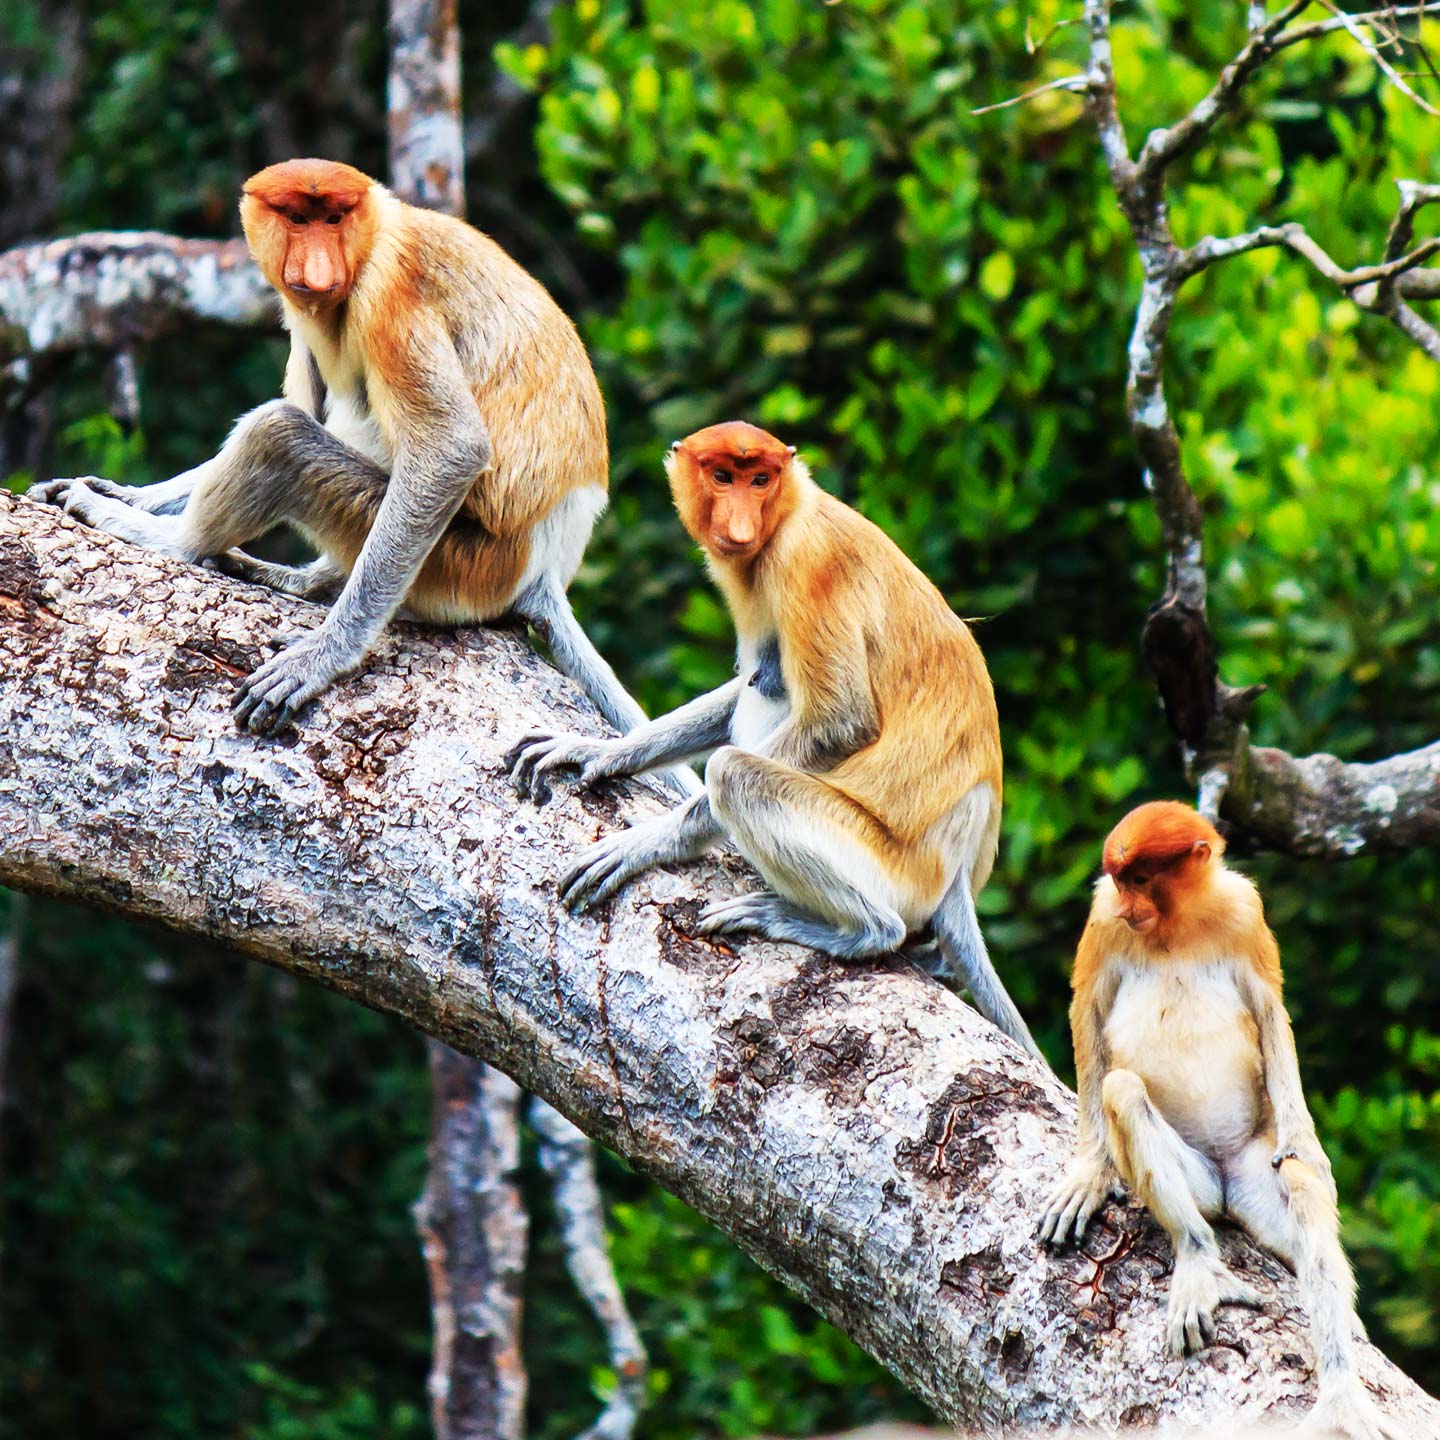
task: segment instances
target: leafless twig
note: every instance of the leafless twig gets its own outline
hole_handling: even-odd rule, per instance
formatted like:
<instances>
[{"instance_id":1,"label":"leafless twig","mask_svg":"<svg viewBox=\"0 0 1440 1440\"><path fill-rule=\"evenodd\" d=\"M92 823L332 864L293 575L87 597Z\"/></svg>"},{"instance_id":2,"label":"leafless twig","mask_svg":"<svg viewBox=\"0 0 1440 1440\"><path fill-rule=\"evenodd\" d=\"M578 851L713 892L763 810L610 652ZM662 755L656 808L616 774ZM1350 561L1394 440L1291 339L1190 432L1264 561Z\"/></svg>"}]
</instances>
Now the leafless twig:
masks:
<instances>
[{"instance_id":1,"label":"leafless twig","mask_svg":"<svg viewBox=\"0 0 1440 1440\"><path fill-rule=\"evenodd\" d=\"M1264 227L1232 237L1206 237L1187 249L1177 244L1170 226L1166 189L1169 166L1202 143L1217 123L1238 106L1245 85L1271 56L1297 42L1342 29L1364 42L1368 53L1395 84L1393 68L1357 28L1418 13L1419 7L1370 12L1293 28L1310 0L1293 0L1269 17L1252 4L1249 38L1204 98L1174 125L1151 133L1134 159L1126 140L1111 57L1109 0L1085 0L1091 61L1084 93L1114 191L1129 224L1142 263L1142 282L1128 354L1127 413L1168 556L1166 589L1147 620L1141 645L1204 803L1273 848L1332 856L1440 842L1439 745L1370 765L1346 765L1330 756L1295 757L1251 746L1244 719L1263 687L1233 688L1221 681L1208 619L1202 512L1189 480L1165 393L1165 348L1178 296L1185 282L1221 260L1271 245L1299 255L1364 308L1385 316L1430 355L1440 361L1440 333L1403 302L1402 295L1424 261L1440 251L1440 238L1412 244L1417 211L1440 198L1440 187L1400 181L1400 204L1379 263L1346 270L1296 222Z\"/></svg>"}]
</instances>

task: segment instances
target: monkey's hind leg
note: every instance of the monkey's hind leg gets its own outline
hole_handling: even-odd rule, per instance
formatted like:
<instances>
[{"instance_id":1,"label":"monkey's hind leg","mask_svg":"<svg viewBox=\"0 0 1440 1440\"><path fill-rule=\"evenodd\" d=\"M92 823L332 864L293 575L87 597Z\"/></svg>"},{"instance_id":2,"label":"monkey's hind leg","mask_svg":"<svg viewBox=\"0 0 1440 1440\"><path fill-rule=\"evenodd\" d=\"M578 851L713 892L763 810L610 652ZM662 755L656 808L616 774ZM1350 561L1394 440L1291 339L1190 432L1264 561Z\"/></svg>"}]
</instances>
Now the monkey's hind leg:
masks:
<instances>
[{"instance_id":1,"label":"monkey's hind leg","mask_svg":"<svg viewBox=\"0 0 1440 1440\"><path fill-rule=\"evenodd\" d=\"M1217 1309L1226 1302L1257 1306L1260 1298L1252 1288L1231 1273L1220 1259L1218 1242L1206 1217L1222 1213L1224 1198L1221 1176L1211 1161L1186 1143L1153 1105L1143 1080L1132 1071L1118 1068L1105 1075L1101 1095L1110 1153L1120 1174L1171 1237L1176 1257L1167 1310L1167 1342L1176 1356L1197 1351L1215 1339Z\"/></svg>"},{"instance_id":2,"label":"monkey's hind leg","mask_svg":"<svg viewBox=\"0 0 1440 1440\"><path fill-rule=\"evenodd\" d=\"M714 752L706 768L706 787L717 818L734 839L740 851L777 893L761 892L712 905L701 917L699 931L710 934L748 932L805 945L839 958L852 960L894 953L904 941L908 928L898 909L896 887L888 881L878 855L874 821L822 779L728 745Z\"/></svg>"},{"instance_id":3,"label":"monkey's hind leg","mask_svg":"<svg viewBox=\"0 0 1440 1440\"><path fill-rule=\"evenodd\" d=\"M387 478L383 469L336 438L305 412L283 401L271 401L240 418L219 454L171 484L194 479L184 510L179 515L153 514L75 481L56 501L77 519L158 552L195 564L257 538L280 522L298 523L317 535L346 536L357 550L384 495Z\"/></svg>"}]
</instances>

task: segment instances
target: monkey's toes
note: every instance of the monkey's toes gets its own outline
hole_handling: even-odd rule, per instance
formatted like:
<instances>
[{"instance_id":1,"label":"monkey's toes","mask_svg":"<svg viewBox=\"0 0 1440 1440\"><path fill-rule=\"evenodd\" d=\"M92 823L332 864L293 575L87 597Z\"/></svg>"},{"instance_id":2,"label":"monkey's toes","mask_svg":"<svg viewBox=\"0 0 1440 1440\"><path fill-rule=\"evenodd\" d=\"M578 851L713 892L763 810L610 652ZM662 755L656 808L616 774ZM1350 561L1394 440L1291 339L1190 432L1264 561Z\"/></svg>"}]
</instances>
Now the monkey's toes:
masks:
<instances>
[{"instance_id":1,"label":"monkey's toes","mask_svg":"<svg viewBox=\"0 0 1440 1440\"><path fill-rule=\"evenodd\" d=\"M83 489L93 485L99 490L107 483L95 477L57 477L47 481L31 485L26 492L27 497L43 503L64 507L71 491L77 487Z\"/></svg>"}]
</instances>

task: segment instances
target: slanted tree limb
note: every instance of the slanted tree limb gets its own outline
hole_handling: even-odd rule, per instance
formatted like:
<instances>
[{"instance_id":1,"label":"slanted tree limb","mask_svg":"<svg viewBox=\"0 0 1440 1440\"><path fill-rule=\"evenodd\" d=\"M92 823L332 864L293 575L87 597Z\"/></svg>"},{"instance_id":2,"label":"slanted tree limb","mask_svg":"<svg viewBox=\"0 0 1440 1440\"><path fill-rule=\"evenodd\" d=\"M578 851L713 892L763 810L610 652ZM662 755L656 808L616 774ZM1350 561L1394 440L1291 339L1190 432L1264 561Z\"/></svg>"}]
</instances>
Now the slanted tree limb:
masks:
<instances>
[{"instance_id":1,"label":"slanted tree limb","mask_svg":"<svg viewBox=\"0 0 1440 1440\"><path fill-rule=\"evenodd\" d=\"M543 810L515 800L500 757L527 730L599 728L580 694L512 634L394 626L363 673L320 700L295 731L264 741L236 731L228 711L236 679L262 660L274 635L319 624L320 609L145 553L25 500L0 497L0 884L58 896L223 943L381 1010L500 1068L701 1212L888 1366L951 1423L1133 1423L1293 1414L1313 1399L1312 1349L1293 1278L1233 1233L1226 1252L1266 1297L1264 1312L1224 1312L1221 1345L1186 1363L1167 1357L1161 1340L1169 1245L1135 1205L1109 1205L1081 1253L1044 1254L1033 1238L1039 1200L1057 1180L1074 1144L1074 1097L948 991L900 959L852 966L772 943L712 944L693 935L699 907L756 880L729 858L642 878L598 915L573 919L556 905L553 880L568 855L603 831L662 809L661 793L646 780L558 798ZM1417 1440L1440 1433L1440 1406L1366 1344L1360 1366L1381 1407Z\"/></svg>"}]
</instances>

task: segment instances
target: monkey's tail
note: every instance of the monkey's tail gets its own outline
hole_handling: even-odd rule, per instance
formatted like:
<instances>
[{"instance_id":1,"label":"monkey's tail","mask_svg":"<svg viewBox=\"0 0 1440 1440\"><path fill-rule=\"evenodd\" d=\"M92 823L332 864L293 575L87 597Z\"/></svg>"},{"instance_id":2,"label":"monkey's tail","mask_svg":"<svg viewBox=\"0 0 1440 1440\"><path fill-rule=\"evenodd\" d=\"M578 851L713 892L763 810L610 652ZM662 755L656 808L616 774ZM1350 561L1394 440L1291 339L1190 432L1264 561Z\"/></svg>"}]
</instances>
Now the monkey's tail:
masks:
<instances>
[{"instance_id":1,"label":"monkey's tail","mask_svg":"<svg viewBox=\"0 0 1440 1440\"><path fill-rule=\"evenodd\" d=\"M542 577L514 602L516 611L546 640L557 668L577 682L608 721L624 733L646 722L646 715L587 636L575 616L566 595L551 581ZM679 767L656 772L656 778L685 799L703 792L703 780L689 767Z\"/></svg>"},{"instance_id":2,"label":"monkey's tail","mask_svg":"<svg viewBox=\"0 0 1440 1440\"><path fill-rule=\"evenodd\" d=\"M933 917L932 924L940 949L951 973L969 992L976 1009L1003 1032L1047 1065L1026 1024L1007 992L991 961L980 929L969 882L969 867L963 865Z\"/></svg>"},{"instance_id":3,"label":"monkey's tail","mask_svg":"<svg viewBox=\"0 0 1440 1440\"><path fill-rule=\"evenodd\" d=\"M1354 1334L1359 1325L1355 1317L1355 1281L1340 1241L1337 1208L1322 1178L1300 1161L1288 1158L1281 1164L1280 1175L1286 1186L1295 1237L1295 1266L1307 1301L1317 1358L1321 1407L1347 1407L1364 1399L1358 1373Z\"/></svg>"}]
</instances>

